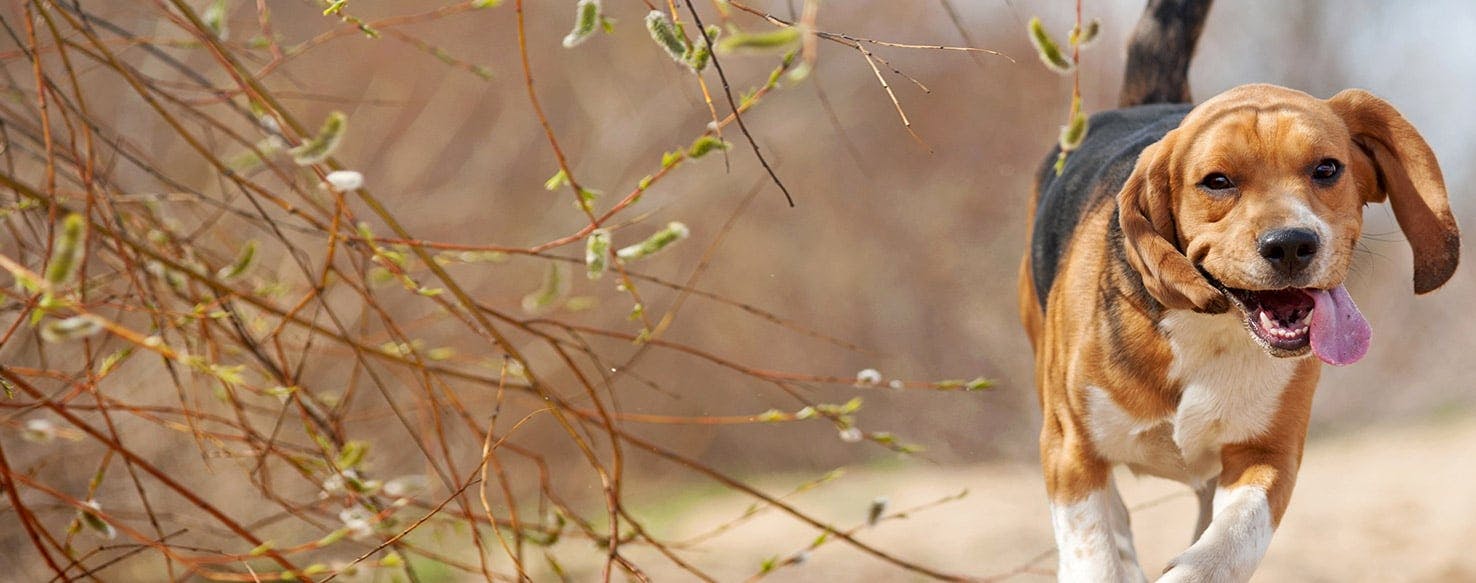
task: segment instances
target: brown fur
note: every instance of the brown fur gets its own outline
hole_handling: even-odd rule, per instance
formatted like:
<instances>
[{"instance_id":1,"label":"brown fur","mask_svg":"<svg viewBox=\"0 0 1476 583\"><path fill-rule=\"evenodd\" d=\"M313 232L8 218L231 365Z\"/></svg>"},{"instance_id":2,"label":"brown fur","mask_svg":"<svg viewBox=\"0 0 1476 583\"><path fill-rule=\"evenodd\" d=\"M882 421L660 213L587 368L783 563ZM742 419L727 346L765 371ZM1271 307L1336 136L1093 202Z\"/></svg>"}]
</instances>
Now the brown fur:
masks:
<instances>
[{"instance_id":1,"label":"brown fur","mask_svg":"<svg viewBox=\"0 0 1476 583\"><path fill-rule=\"evenodd\" d=\"M1410 242L1415 262L1414 287L1416 293L1423 294L1438 288L1451 277L1459 261L1459 239L1457 226L1450 210L1442 174L1433 152L1411 124L1390 105L1365 91L1350 88L1328 100L1328 106L1344 121L1360 151L1355 163L1364 169L1371 165L1378 178L1377 188L1367 190L1369 202L1381 202L1387 196L1400 226Z\"/></svg>"},{"instance_id":2,"label":"brown fur","mask_svg":"<svg viewBox=\"0 0 1476 583\"><path fill-rule=\"evenodd\" d=\"M1052 500L1068 504L1104 487L1113 461L1100 457L1087 426L1086 387L1101 387L1124 411L1141 420L1172 418L1184 388L1167 376L1174 356L1159 325L1166 310L1221 312L1231 309L1223 293L1200 273L1200 268L1222 284L1241 289L1334 288L1345 276L1362 223L1362 205L1388 199L1416 254L1415 290L1424 293L1444 283L1455 269L1459 237L1435 157L1416 131L1386 103L1362 91L1348 91L1326 101L1278 86L1252 85L1231 90L1195 108L1176 129L1142 153L1130 178L1115 198L1082 214L1042 309L1030 276L1030 255L1022 261L1019 291L1022 322L1035 350L1036 377L1044 419L1041 437L1042 467ZM1249 441L1223 446L1220 485L1258 484L1266 487L1276 522L1285 511L1298 466L1321 362L1307 357L1299 363L1266 432ZM1309 211L1325 224L1332 237L1323 242L1330 264L1308 281L1281 281L1264 268L1255 244L1257 235ZM1326 157L1345 162L1345 174L1331 185L1309 182L1306 171ZM1196 184L1210 172L1223 172L1238 185L1233 197L1203 192ZM1118 243L1108 235L1115 214L1124 234ZM1123 244L1125 253L1113 253L1113 244Z\"/></svg>"},{"instance_id":3,"label":"brown fur","mask_svg":"<svg viewBox=\"0 0 1476 583\"><path fill-rule=\"evenodd\" d=\"M1272 514L1272 524L1278 526L1288 506L1302 456L1313 397L1320 374L1321 363L1311 358L1305 358L1282 395L1281 404L1268 431L1251 441L1224 446L1221 454L1222 468L1219 485L1226 487L1254 484L1265 488Z\"/></svg>"}]
</instances>

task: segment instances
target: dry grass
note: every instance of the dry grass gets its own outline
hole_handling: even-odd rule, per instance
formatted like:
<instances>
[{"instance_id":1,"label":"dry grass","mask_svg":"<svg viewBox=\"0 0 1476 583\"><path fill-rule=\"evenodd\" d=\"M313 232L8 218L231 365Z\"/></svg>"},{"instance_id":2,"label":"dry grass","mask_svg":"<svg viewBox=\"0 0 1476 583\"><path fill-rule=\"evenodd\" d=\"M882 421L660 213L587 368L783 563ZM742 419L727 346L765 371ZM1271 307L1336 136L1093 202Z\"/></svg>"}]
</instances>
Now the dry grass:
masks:
<instances>
[{"instance_id":1,"label":"dry grass","mask_svg":"<svg viewBox=\"0 0 1476 583\"><path fill-rule=\"evenodd\" d=\"M7 274L0 309L0 473L4 478L0 568L27 580L324 579L342 572L373 580L567 579L803 577L822 565L863 565L879 578L951 578L1009 573L1040 548L1020 549L1007 531L940 521L959 540L996 549L973 560L885 536L915 522L889 519L868 530L868 503L891 488L830 475L831 468L902 460L947 484L919 496L894 495L885 513L942 502L915 517L974 514L973 504L1040 490L1034 476L1009 465L1007 487L936 464L1034 456L1036 423L1026 342L1017 333L1013 291L1027 188L1078 86L1087 113L1113 103L1122 43L1139 7L1085 3L1104 23L1074 82L1043 71L1037 62L937 46L964 43L1029 56L1024 17L1037 10L1051 31L1070 29L1072 6L929 2L740 2L724 15L709 1L602 2L615 27L566 50L577 2L351 0L325 16L329 3L303 0L26 0L0 8L0 254ZM1350 287L1379 333L1372 355L1356 369L1328 371L1318 400L1318 428L1389 416L1422 419L1433 409L1470 405L1474 324L1451 318L1476 284L1468 271L1433 299L1409 300L1407 251L1379 207ZM1353 75L1379 70L1375 60L1351 57L1358 67L1242 71L1282 23L1317 22L1328 8L1220 5L1197 67L1201 92L1264 79L1323 93L1357 84L1380 93L1415 85ZM642 20L654 8L698 43L693 9L708 24L762 33L806 26L781 47L719 57L698 76L651 40ZM1390 96L1436 145L1452 185L1463 184L1463 128L1408 95ZM1441 70L1459 84L1463 51L1439 49L1430 60L1389 65L1402 74ZM691 234L638 260L618 256L676 222ZM610 238L601 279L587 278L586 243L603 229ZM1318 64L1357 48L1301 35ZM363 188L324 187L339 169L362 173ZM1461 19L1431 19L1429 39L1453 38ZM1365 20L1362 30L1393 19L1374 9L1337 9ZM855 386L856 370L881 369L881 386ZM85 237L58 236L71 215L85 219ZM963 392L981 374L1008 390ZM1258 26L1274 8L1302 15ZM1453 186L1455 210L1469 219L1464 196ZM321 129L341 111L342 132Z\"/></svg>"},{"instance_id":2,"label":"dry grass","mask_svg":"<svg viewBox=\"0 0 1476 583\"><path fill-rule=\"evenodd\" d=\"M6 132L7 248L0 262L10 276L3 376L10 422L38 447L0 447L0 470L19 533L52 579L111 578L120 572L167 578L329 580L345 573L459 571L489 580L526 578L532 562L557 568L556 541L584 539L580 552L603 556L602 577L646 577L625 549L640 546L697 579L709 577L682 557L696 545L662 540L626 504L625 481L657 460L751 497L863 553L929 577L956 579L866 543L680 450L667 435L650 436L634 426L829 423L843 439L906 453L914 448L888 433L857 428L858 397L832 405L815 399L809 386L854 384L855 378L760 369L666 334L693 297L820 340L837 352L856 347L701 286L703 273L728 232L765 184L751 187L680 278L640 271L669 258L690 229L677 221L659 229L633 210L646 193L703 158L754 156L786 198L789 194L744 120L783 86L800 83L814 66L820 39L857 50L874 69L883 59L864 47L918 48L814 30L815 3L793 24L737 3L707 15L729 28L722 43L751 47L752 57L719 50L708 58L722 86L715 100L698 63L677 79L704 94L712 122L648 165L648 173L613 197L589 187L544 110L525 19L534 3L465 1L389 15L360 15L357 2L332 2L293 11L321 31L299 42L283 41L268 5L170 0L91 8L69 3L25 2L5 25L16 47L7 54L11 99L0 108ZM483 11L498 11L514 20L519 84L543 134L541 162L556 171L544 187L567 202L551 211L583 218L578 228L536 244L459 243L405 227L404 213L379 199L372 169L337 155L359 136L357 117L337 110L309 117L289 97L334 92L286 73L299 61L356 59L331 43L348 35L403 43L443 66L489 80L501 75L437 45L440 28ZM618 385L643 385L666 392L639 372L655 352L699 361L788 397L788 408L691 415L648 414L622 406ZM463 274L516 259L534 265L511 284L528 290L516 307L485 301ZM704 42L681 30L702 31L701 14L691 2L656 6L647 21L688 54ZM987 380L886 381L897 389L976 390ZM584 3L570 46L599 33L598 3ZM592 323L581 313L596 305L630 314L614 326ZM724 72L729 57L770 63L762 76ZM598 295L570 297L571 278L604 280ZM744 137L736 149L723 135L732 123Z\"/></svg>"}]
</instances>

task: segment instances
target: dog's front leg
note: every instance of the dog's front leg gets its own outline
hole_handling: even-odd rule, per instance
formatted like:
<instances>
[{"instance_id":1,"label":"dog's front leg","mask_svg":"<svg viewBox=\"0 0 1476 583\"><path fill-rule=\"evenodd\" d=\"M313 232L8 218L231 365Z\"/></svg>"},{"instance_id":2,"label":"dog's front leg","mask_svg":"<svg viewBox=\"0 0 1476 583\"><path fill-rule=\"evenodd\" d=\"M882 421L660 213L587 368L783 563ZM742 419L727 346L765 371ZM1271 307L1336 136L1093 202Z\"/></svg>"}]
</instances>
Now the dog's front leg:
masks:
<instances>
[{"instance_id":1,"label":"dog's front leg","mask_svg":"<svg viewBox=\"0 0 1476 583\"><path fill-rule=\"evenodd\" d=\"M1258 446L1226 446L1222 454L1224 469L1214 499L1212 520L1198 540L1172 561L1159 582L1239 582L1248 580L1269 546L1274 530L1286 507L1294 484L1300 448L1293 452Z\"/></svg>"},{"instance_id":2,"label":"dog's front leg","mask_svg":"<svg viewBox=\"0 0 1476 583\"><path fill-rule=\"evenodd\" d=\"M1304 446L1313 395L1320 370L1320 362L1308 358L1282 394L1279 406L1267 428L1252 440L1221 446L1221 469L1209 526L1190 547L1171 561L1160 582L1238 582L1248 580L1269 546L1273 533L1289 504Z\"/></svg>"},{"instance_id":3,"label":"dog's front leg","mask_svg":"<svg viewBox=\"0 0 1476 583\"><path fill-rule=\"evenodd\" d=\"M1136 559L1126 510L1111 480L1110 465L1093 454L1082 439L1083 435L1073 430L1070 422L1062 423L1060 418L1048 416L1042 436L1042 460L1051 506L1052 521L1058 552L1058 580L1064 582L1139 582L1146 581Z\"/></svg>"}]
</instances>

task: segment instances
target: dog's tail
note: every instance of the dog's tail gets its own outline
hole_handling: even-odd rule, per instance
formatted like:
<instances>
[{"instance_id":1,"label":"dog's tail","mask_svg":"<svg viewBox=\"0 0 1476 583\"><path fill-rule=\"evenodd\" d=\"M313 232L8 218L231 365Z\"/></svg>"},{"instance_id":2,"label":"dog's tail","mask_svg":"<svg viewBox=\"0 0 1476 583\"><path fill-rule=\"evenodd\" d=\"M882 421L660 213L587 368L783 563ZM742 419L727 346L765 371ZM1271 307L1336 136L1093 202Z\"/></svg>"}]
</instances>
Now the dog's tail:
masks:
<instances>
[{"instance_id":1,"label":"dog's tail","mask_svg":"<svg viewBox=\"0 0 1476 583\"><path fill-rule=\"evenodd\" d=\"M1146 10L1137 25L1129 45L1124 80L1119 99L1119 108L1156 103L1188 103L1192 101L1188 79L1189 64L1213 0L1148 0Z\"/></svg>"}]
</instances>

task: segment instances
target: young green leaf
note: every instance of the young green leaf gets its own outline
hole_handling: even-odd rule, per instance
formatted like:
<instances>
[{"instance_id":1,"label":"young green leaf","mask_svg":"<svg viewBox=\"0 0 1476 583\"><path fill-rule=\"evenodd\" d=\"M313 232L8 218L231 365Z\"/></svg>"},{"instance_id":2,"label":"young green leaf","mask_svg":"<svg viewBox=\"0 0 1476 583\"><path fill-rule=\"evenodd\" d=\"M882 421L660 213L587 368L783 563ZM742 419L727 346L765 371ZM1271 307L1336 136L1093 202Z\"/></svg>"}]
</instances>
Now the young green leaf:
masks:
<instances>
[{"instance_id":1,"label":"young green leaf","mask_svg":"<svg viewBox=\"0 0 1476 583\"><path fill-rule=\"evenodd\" d=\"M715 150L726 150L730 148L731 144L725 141L710 135L702 135L694 141L692 145L688 148L687 157L691 159L698 159Z\"/></svg>"},{"instance_id":2,"label":"young green leaf","mask_svg":"<svg viewBox=\"0 0 1476 583\"><path fill-rule=\"evenodd\" d=\"M553 191L569 184L568 174L562 169L560 169L551 177L545 181L544 186L545 190Z\"/></svg>"},{"instance_id":3,"label":"young green leaf","mask_svg":"<svg viewBox=\"0 0 1476 583\"><path fill-rule=\"evenodd\" d=\"M721 29L716 25L708 25L705 29L705 34L700 37L696 43L691 46L684 59L687 65L695 72L701 72L707 65L711 58L712 50L712 43L720 37Z\"/></svg>"},{"instance_id":4,"label":"young green leaf","mask_svg":"<svg viewBox=\"0 0 1476 583\"><path fill-rule=\"evenodd\" d=\"M765 52L770 51L777 52L787 50L797 45L802 38L803 32L799 26L787 26L770 31L757 33L736 32L718 41L714 47L717 52L724 55L739 51Z\"/></svg>"},{"instance_id":5,"label":"young green leaf","mask_svg":"<svg viewBox=\"0 0 1476 583\"><path fill-rule=\"evenodd\" d=\"M567 294L569 285L565 272L567 268L563 263L549 262L540 287L522 298L521 306L528 313L539 313L551 307Z\"/></svg>"},{"instance_id":6,"label":"young green leaf","mask_svg":"<svg viewBox=\"0 0 1476 583\"><path fill-rule=\"evenodd\" d=\"M1069 37L1069 42L1072 46L1081 47L1085 47L1095 40L1100 30L1100 20L1094 19L1086 25L1084 31L1080 28L1074 27Z\"/></svg>"},{"instance_id":7,"label":"young green leaf","mask_svg":"<svg viewBox=\"0 0 1476 583\"><path fill-rule=\"evenodd\" d=\"M209 30L217 37L221 39L226 39L228 34L228 27L226 19L228 12L228 8L226 4L226 0L214 0L200 14L201 19Z\"/></svg>"},{"instance_id":8,"label":"young green leaf","mask_svg":"<svg viewBox=\"0 0 1476 583\"><path fill-rule=\"evenodd\" d=\"M341 469L351 469L361 464L368 452L369 444L363 441L354 440L344 443L335 461L335 465Z\"/></svg>"},{"instance_id":9,"label":"young green leaf","mask_svg":"<svg viewBox=\"0 0 1476 583\"><path fill-rule=\"evenodd\" d=\"M231 265L224 267L217 271L217 277L223 281L230 281L238 278L246 272L252 264L257 250L257 241L251 240L244 245L236 258Z\"/></svg>"}]
</instances>

